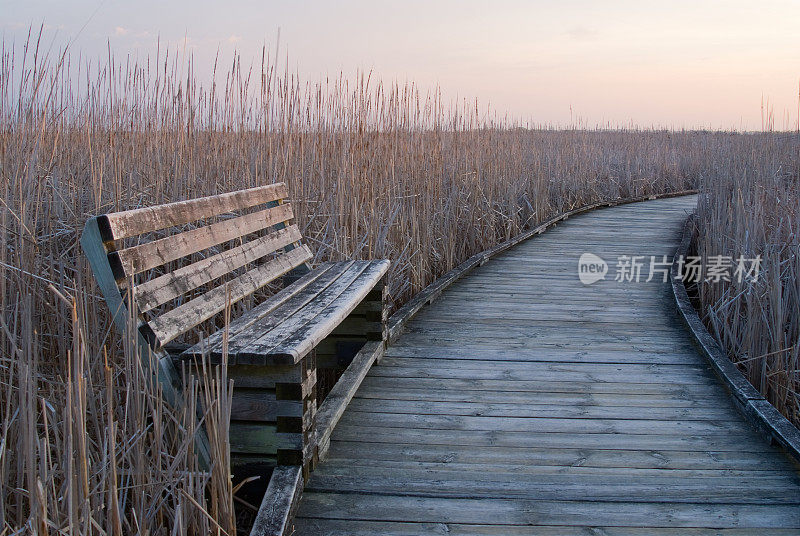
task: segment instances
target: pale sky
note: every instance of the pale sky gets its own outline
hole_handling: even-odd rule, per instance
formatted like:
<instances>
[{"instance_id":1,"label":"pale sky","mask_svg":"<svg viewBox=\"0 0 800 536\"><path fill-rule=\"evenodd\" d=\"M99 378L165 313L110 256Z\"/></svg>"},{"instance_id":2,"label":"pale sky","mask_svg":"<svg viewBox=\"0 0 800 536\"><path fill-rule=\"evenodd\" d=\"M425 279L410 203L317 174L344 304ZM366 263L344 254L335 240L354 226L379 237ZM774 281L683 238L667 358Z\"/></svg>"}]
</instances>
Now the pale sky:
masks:
<instances>
[{"instance_id":1,"label":"pale sky","mask_svg":"<svg viewBox=\"0 0 800 536\"><path fill-rule=\"evenodd\" d=\"M761 129L761 97L773 104L776 128L796 128L800 74L800 1L719 1L685 0L589 1L423 1L417 0L312 2L229 1L75 0L0 0L0 33L7 44L22 37L30 25L46 24L48 38L58 46L69 42L85 56L105 58L108 42L117 57L153 54L157 38L175 48L186 40L193 53L201 83L209 80L212 61L218 49L225 60L237 49L246 61L258 63L264 43L273 53L280 30L280 54L309 82L343 71L349 77L362 69L385 81L412 80L424 89L439 85L445 97L474 99L522 122L566 126L579 117L590 126L609 124L618 126Z\"/></svg>"}]
</instances>

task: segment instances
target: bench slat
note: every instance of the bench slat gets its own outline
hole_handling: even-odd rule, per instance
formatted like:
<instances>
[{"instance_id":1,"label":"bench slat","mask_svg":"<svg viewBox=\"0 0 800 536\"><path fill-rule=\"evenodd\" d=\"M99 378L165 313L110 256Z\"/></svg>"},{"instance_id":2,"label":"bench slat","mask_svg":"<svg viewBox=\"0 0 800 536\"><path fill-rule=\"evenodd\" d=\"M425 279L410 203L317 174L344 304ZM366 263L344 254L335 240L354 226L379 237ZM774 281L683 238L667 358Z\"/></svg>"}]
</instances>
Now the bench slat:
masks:
<instances>
[{"instance_id":1,"label":"bench slat","mask_svg":"<svg viewBox=\"0 0 800 536\"><path fill-rule=\"evenodd\" d=\"M231 249L206 258L187 266L175 270L145 282L135 287L135 298L140 312L146 312L154 308L254 261L303 238L296 224Z\"/></svg>"},{"instance_id":2,"label":"bench slat","mask_svg":"<svg viewBox=\"0 0 800 536\"><path fill-rule=\"evenodd\" d=\"M112 265L116 264L112 257L116 257L126 277L154 268L197 252L266 228L293 218L291 204L283 204L268 209L215 223L111 253L110 258Z\"/></svg>"},{"instance_id":3,"label":"bench slat","mask_svg":"<svg viewBox=\"0 0 800 536\"><path fill-rule=\"evenodd\" d=\"M249 328L238 333L229 339L228 351L231 361L246 364L265 364L265 355L256 354L249 351L257 340L282 328L287 320L317 307L318 302L330 303L337 296L341 293L341 286L349 284L364 270L364 261L347 261L336 263L326 276L298 292L289 300L255 323Z\"/></svg>"},{"instance_id":4,"label":"bench slat","mask_svg":"<svg viewBox=\"0 0 800 536\"><path fill-rule=\"evenodd\" d=\"M177 307L152 320L146 325L149 330L145 335L157 347L162 346L176 337L225 309L229 297L230 303L235 303L272 281L312 258L312 254L306 245L302 245L239 276L225 285L217 287L188 302Z\"/></svg>"},{"instance_id":5,"label":"bench slat","mask_svg":"<svg viewBox=\"0 0 800 536\"><path fill-rule=\"evenodd\" d=\"M271 349L276 346L298 328L317 316L323 309L336 302L337 298L358 279L361 274L368 266L368 261L355 261L351 267L323 290L314 294L309 293L306 297L306 304L291 315L283 315L274 319L275 323L272 329L258 329L250 340L244 341L240 338L236 339L234 349L238 359L245 356L248 361L258 362L265 359Z\"/></svg>"},{"instance_id":6,"label":"bench slat","mask_svg":"<svg viewBox=\"0 0 800 536\"><path fill-rule=\"evenodd\" d=\"M286 198L288 194L285 182L201 198L151 207L146 207L102 216L105 240L117 240L180 225L234 211L241 210L262 204Z\"/></svg>"},{"instance_id":7,"label":"bench slat","mask_svg":"<svg viewBox=\"0 0 800 536\"><path fill-rule=\"evenodd\" d=\"M299 291L312 285L319 284L320 279L330 277L328 271L334 268L335 264L324 264L316 269L306 274L291 285L282 289L271 297L230 322L228 328L229 340L239 333L249 329L254 324L266 316L271 314L294 297ZM211 355L212 361L222 353L223 329L210 335L199 343L183 352L183 357L200 357L203 353Z\"/></svg>"},{"instance_id":8,"label":"bench slat","mask_svg":"<svg viewBox=\"0 0 800 536\"><path fill-rule=\"evenodd\" d=\"M387 271L389 266L389 260L383 261L371 261L357 279L352 282L339 294L335 300L315 315L296 315L285 322L288 336L283 340L271 348L266 349L275 340L271 337L263 337L249 351L268 354L278 361L282 358L296 361L309 352L337 327L353 310L377 283ZM302 316L306 316L305 322Z\"/></svg>"},{"instance_id":9,"label":"bench slat","mask_svg":"<svg viewBox=\"0 0 800 536\"><path fill-rule=\"evenodd\" d=\"M309 275L321 272L314 280L301 287L296 283L285 289L231 323L229 327L229 338L228 345L229 365L237 362L236 353L247 347L251 342L278 326L281 322L295 313L305 306L354 265L354 260L323 265L313 271ZM221 333L215 333L207 339L204 348L214 362L221 357L222 349L222 338ZM196 347L189 349L186 353L201 354L200 343ZM288 292L281 296L284 291Z\"/></svg>"}]
</instances>

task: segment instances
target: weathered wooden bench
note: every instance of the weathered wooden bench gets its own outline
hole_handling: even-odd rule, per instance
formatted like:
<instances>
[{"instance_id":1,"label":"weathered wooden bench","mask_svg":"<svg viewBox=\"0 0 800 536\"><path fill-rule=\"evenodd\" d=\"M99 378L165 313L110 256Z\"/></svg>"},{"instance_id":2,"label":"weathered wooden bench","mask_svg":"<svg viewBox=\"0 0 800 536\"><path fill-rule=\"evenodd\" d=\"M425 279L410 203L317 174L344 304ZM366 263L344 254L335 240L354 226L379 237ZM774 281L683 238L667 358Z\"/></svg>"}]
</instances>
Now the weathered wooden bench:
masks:
<instances>
[{"instance_id":1,"label":"weathered wooden bench","mask_svg":"<svg viewBox=\"0 0 800 536\"><path fill-rule=\"evenodd\" d=\"M328 407L325 430L314 428L318 404L317 377L324 374L329 388L366 346L383 347L386 339L385 284L389 260L329 262L312 269L307 265L312 255L295 223L285 184L281 183L220 195L97 216L87 221L81 242L118 329L136 338L141 355L149 352L169 403L178 403L182 386L175 362L203 357L216 364L227 358L229 378L235 380L230 430L232 463L240 472L263 472L262 466L295 466L306 478L343 407ZM284 287L270 295L262 289L281 280ZM231 313L226 330L219 318L226 309ZM193 344L174 345L181 337L188 338ZM360 360L368 368L376 356Z\"/></svg>"}]
</instances>

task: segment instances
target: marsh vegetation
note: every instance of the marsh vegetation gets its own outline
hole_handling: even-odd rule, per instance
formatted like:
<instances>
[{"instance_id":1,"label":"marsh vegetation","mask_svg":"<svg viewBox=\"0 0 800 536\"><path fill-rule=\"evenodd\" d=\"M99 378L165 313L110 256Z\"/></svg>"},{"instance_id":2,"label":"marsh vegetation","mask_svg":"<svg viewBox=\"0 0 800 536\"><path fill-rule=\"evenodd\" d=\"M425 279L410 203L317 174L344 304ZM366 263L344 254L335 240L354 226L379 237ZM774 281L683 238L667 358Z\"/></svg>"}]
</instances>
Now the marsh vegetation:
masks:
<instances>
[{"instance_id":1,"label":"marsh vegetation","mask_svg":"<svg viewBox=\"0 0 800 536\"><path fill-rule=\"evenodd\" d=\"M182 62L171 52L139 62L129 58L87 62L70 53L44 53L34 38L23 50L4 45L0 57L0 401L0 533L62 531L111 534L234 531L232 488L222 474L199 471L191 453L192 419L163 405L158 389L137 364L134 352L116 335L78 242L84 222L92 215L286 181L301 229L318 261L347 258L391 258L390 291L393 308L464 259L558 213L593 202L703 186L710 195L701 204L701 251L738 249L763 253L765 277L750 287L704 288L702 293L713 330L748 369L748 375L785 412L797 420L798 310L798 138L792 135L646 130L560 130L520 125L472 102L451 102L411 84L375 81L367 74L306 84L265 55L260 64L246 68L239 58L216 70L216 84L196 79L191 60ZM210 425L225 419L226 404L216 384L188 390L189 408L206 398ZM165 441L160 422L177 422L184 433Z\"/></svg>"}]
</instances>

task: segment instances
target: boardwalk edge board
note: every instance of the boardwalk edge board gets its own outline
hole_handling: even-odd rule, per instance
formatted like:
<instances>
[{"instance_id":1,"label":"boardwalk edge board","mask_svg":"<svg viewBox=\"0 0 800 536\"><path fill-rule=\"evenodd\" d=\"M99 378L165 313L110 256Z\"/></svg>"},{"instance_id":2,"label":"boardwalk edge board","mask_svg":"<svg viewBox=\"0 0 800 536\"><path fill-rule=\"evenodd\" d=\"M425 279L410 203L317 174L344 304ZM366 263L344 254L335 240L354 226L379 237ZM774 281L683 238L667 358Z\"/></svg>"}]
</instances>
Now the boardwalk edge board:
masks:
<instances>
[{"instance_id":1,"label":"boardwalk edge board","mask_svg":"<svg viewBox=\"0 0 800 536\"><path fill-rule=\"evenodd\" d=\"M303 489L302 466L277 466L273 471L267 490L263 498L251 531L251 536L281 536L292 533L292 521Z\"/></svg>"},{"instance_id":2,"label":"boardwalk edge board","mask_svg":"<svg viewBox=\"0 0 800 536\"><path fill-rule=\"evenodd\" d=\"M493 247L476 254L441 276L418 293L391 316L388 322L388 344L395 342L402 333L405 326L425 305L433 303L440 294L453 283L468 273L474 268L483 264L492 257L534 236L542 233L559 222L566 220L570 217L594 210L599 209L652 200L686 196L699 193L696 189L687 190L612 200L608 200L587 205L560 214L549 219L537 226Z\"/></svg>"},{"instance_id":3,"label":"boardwalk edge board","mask_svg":"<svg viewBox=\"0 0 800 536\"><path fill-rule=\"evenodd\" d=\"M321 404L316 416L316 444L319 450L319 459L325 459L330 443L330 437L332 433L374 362L382 357L385 349L382 341L372 341L367 343L357 354Z\"/></svg>"},{"instance_id":4,"label":"boardwalk edge board","mask_svg":"<svg viewBox=\"0 0 800 536\"><path fill-rule=\"evenodd\" d=\"M753 387L724 351L713 336L708 331L690 300L679 271L678 264L674 263L671 269L671 285L676 304L681 317L688 328L697 347L708 361L734 401L737 408L754 427L773 444L779 444L796 462L800 463L800 431ZM695 215L691 214L685 221L681 242L674 256L687 255L694 231Z\"/></svg>"}]
</instances>

